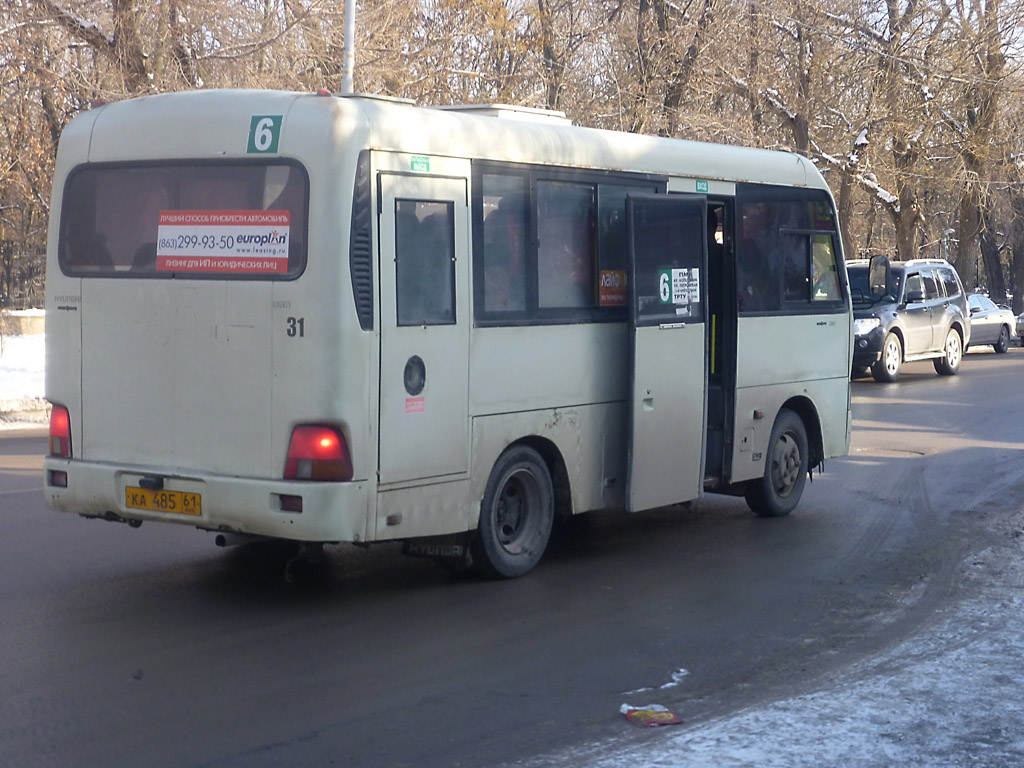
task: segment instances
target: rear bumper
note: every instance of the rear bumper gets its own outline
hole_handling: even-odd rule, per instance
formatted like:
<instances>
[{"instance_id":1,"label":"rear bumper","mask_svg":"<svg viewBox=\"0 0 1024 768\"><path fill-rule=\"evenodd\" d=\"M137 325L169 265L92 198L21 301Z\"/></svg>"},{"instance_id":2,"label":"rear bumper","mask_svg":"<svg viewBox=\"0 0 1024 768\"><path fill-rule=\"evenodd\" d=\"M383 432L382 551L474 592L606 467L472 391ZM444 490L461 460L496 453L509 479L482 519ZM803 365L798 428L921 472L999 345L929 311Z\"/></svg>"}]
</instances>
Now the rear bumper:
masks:
<instances>
[{"instance_id":1,"label":"rear bumper","mask_svg":"<svg viewBox=\"0 0 1024 768\"><path fill-rule=\"evenodd\" d=\"M44 461L44 492L47 505L53 509L91 517L112 517L127 520L155 521L191 525L200 528L311 542L365 542L370 530L370 494L366 483L320 483L278 480L263 480L196 473L169 474L165 469L46 457ZM125 487L137 486L143 476L163 477L165 490L201 495L201 514L195 515L128 508ZM291 512L282 510L282 496L302 497L302 512ZM66 473L66 488L54 484L54 473Z\"/></svg>"}]
</instances>

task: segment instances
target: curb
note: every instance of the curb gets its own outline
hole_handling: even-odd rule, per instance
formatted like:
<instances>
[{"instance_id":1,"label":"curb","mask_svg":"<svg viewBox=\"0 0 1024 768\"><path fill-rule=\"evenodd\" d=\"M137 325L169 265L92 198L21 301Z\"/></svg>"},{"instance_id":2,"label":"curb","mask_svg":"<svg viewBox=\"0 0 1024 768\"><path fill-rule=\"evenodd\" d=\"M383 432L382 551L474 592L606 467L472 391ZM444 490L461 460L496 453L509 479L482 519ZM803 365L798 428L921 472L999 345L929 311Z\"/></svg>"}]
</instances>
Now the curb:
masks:
<instances>
[{"instance_id":1,"label":"curb","mask_svg":"<svg viewBox=\"0 0 1024 768\"><path fill-rule=\"evenodd\" d=\"M50 404L42 398L16 398L18 399L0 400L0 428L23 427L44 427L48 424L50 411Z\"/></svg>"},{"instance_id":2,"label":"curb","mask_svg":"<svg viewBox=\"0 0 1024 768\"><path fill-rule=\"evenodd\" d=\"M4 311L2 315L5 332L12 336L19 335L32 335L45 333L45 315L41 313L11 312Z\"/></svg>"}]
</instances>

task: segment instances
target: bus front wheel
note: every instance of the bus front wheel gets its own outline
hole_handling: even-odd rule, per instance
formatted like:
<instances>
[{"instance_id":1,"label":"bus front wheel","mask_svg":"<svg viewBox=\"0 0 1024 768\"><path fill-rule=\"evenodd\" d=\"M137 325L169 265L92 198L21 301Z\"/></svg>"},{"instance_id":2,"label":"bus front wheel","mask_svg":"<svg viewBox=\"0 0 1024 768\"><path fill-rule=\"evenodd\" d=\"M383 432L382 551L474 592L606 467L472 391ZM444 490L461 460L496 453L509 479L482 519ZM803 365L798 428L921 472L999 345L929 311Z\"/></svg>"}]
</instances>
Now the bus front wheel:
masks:
<instances>
[{"instance_id":1,"label":"bus front wheel","mask_svg":"<svg viewBox=\"0 0 1024 768\"><path fill-rule=\"evenodd\" d=\"M764 473L761 479L752 481L747 490L745 498L751 510L761 517L777 517L786 515L794 509L801 497L807 478L809 457L808 440L803 420L793 411L784 408L778 414L770 436Z\"/></svg>"},{"instance_id":2,"label":"bus front wheel","mask_svg":"<svg viewBox=\"0 0 1024 768\"><path fill-rule=\"evenodd\" d=\"M554 495L551 475L545 462L537 451L527 446L512 446L501 455L492 469L482 501L478 529L473 544L473 565L482 575L493 578L515 578L523 575L537 565L549 543L554 515Z\"/></svg>"}]
</instances>

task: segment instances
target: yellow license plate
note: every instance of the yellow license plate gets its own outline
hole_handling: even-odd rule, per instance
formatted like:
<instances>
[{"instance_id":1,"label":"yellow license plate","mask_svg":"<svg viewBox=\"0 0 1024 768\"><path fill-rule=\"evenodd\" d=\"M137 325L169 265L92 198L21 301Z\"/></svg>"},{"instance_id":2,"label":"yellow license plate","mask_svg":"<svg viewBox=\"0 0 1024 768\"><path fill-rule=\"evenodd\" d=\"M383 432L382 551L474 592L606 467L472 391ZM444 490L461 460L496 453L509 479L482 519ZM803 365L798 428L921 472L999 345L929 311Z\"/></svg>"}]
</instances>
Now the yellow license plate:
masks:
<instances>
[{"instance_id":1,"label":"yellow license plate","mask_svg":"<svg viewBox=\"0 0 1024 768\"><path fill-rule=\"evenodd\" d=\"M125 504L128 508L140 510L162 512L197 516L201 515L201 495L197 493L163 490L150 490L128 486L125 490Z\"/></svg>"}]
</instances>

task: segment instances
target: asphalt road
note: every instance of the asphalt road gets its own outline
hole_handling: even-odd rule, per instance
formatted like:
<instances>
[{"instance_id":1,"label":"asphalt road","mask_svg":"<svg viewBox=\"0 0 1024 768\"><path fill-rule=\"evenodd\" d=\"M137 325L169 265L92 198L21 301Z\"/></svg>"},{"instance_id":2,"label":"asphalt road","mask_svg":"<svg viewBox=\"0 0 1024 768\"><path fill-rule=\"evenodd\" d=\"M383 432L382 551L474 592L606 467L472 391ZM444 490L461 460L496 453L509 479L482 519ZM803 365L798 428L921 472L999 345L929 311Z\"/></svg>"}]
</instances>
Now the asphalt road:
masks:
<instances>
[{"instance_id":1,"label":"asphalt road","mask_svg":"<svg viewBox=\"0 0 1024 768\"><path fill-rule=\"evenodd\" d=\"M958 569L968 553L981 550L999 534L999 522L1024 507L1024 413L1017 390L1024 367L1024 349L1007 354L969 353L958 377L936 377L929 363L909 365L894 386L858 380L853 386L855 429L850 458L830 461L793 514L780 520L758 520L739 499L709 496L692 506L631 516L604 514L582 519L533 574L513 582L491 582L450 576L429 562L404 559L396 546L331 548L324 562L295 584L283 581L286 552L264 548L216 549L211 535L184 527L128 526L67 516L45 509L41 489L42 433L0 433L0 766L457 766L540 765L566 749L613 740L627 745L644 737L618 713L622 702L665 704L692 725L755 704L808 691L836 670L885 651L928 627L959 595Z\"/></svg>"}]
</instances>

